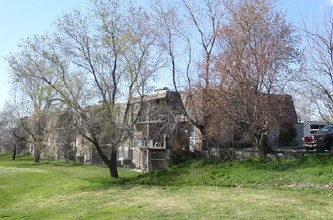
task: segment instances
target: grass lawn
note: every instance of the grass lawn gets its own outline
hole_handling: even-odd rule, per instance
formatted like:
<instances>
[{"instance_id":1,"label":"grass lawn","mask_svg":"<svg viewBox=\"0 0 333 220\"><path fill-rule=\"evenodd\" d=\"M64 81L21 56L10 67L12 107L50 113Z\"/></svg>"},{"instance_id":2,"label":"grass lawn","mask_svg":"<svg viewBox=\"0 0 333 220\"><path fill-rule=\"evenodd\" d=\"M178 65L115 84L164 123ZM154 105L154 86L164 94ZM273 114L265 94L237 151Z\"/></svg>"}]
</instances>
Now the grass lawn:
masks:
<instances>
[{"instance_id":1,"label":"grass lawn","mask_svg":"<svg viewBox=\"0 0 333 220\"><path fill-rule=\"evenodd\" d=\"M39 164L35 164L32 158L19 155L16 161L12 161L9 154L0 154L0 219L333 219L333 156L314 156L297 159L280 161L260 160L246 160L233 163L223 163L219 161L192 161L177 165L167 170L145 174L141 174L124 169L119 169L120 179L111 179L106 168L93 166L79 165L64 161L48 161L44 160Z\"/></svg>"}]
</instances>

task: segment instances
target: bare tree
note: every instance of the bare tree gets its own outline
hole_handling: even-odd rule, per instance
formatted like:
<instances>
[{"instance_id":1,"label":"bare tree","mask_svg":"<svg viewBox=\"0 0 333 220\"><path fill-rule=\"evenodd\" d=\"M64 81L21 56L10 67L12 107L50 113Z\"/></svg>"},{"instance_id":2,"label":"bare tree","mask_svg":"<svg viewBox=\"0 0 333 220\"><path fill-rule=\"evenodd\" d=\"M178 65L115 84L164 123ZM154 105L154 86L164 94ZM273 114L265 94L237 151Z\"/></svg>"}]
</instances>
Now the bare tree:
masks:
<instances>
[{"instance_id":1,"label":"bare tree","mask_svg":"<svg viewBox=\"0 0 333 220\"><path fill-rule=\"evenodd\" d=\"M155 5L154 9L157 15L157 20L160 22L162 34L159 39L161 48L166 52L172 76L174 88L177 92L183 91L183 109L188 120L200 130L203 136L206 136L206 120L208 113L206 108L207 96L207 91L210 86L211 76L211 72L213 61L218 54L216 49L217 33L225 18L225 14L224 5L222 0L209 0L201 2L195 1L181 0L175 4L168 4L162 1Z\"/></svg>"},{"instance_id":2,"label":"bare tree","mask_svg":"<svg viewBox=\"0 0 333 220\"><path fill-rule=\"evenodd\" d=\"M275 128L283 117L288 117L288 111L282 111L281 103L285 102L286 96L278 95L283 93L288 81L295 76L295 68L292 64L296 66L300 57L300 53L298 49L298 40L292 25L286 22L284 14L276 9L274 1L268 0L251 0L239 1L227 1L225 5L228 10L228 22L219 29L219 34L218 41L220 54L215 64L214 79L214 85L211 85L211 93L209 107L211 114L220 116L221 121L228 121L234 126L242 129L250 134L254 141L256 147L258 147L263 154L269 150L266 139L271 126Z\"/></svg>"},{"instance_id":3,"label":"bare tree","mask_svg":"<svg viewBox=\"0 0 333 220\"><path fill-rule=\"evenodd\" d=\"M331 7L330 10L325 15L325 19L321 26L319 24L312 28L304 22L303 29L307 42L307 67L304 72L303 79L303 88L308 88L302 90L308 100L315 104L314 108L316 109L322 119L328 122L332 122L333 118L333 42L333 11ZM310 108L309 104L308 108Z\"/></svg>"},{"instance_id":4,"label":"bare tree","mask_svg":"<svg viewBox=\"0 0 333 220\"><path fill-rule=\"evenodd\" d=\"M120 2L112 0L99 0L93 2L86 15L77 10L72 13L66 14L56 23L57 31L54 36L49 37L45 36L35 38L26 42L26 49L18 55L18 59L12 58L17 62L11 67L24 66L32 62L39 71L40 62L44 62L50 65L51 75L46 71L29 72L29 76L37 81L41 80L54 90L62 103L75 112L78 117L77 124L80 134L94 146L102 160L109 168L111 177L118 177L117 164L117 149L128 137L133 126L137 119L137 115L132 114L132 100L134 96L144 97L145 93L149 90L148 83L155 72L159 68L160 58L159 52L152 50L156 38L155 29L150 20L149 14L140 7L136 7L128 2ZM21 57L27 57L28 61L21 62ZM111 150L111 155L107 155L106 149Z\"/></svg>"},{"instance_id":5,"label":"bare tree","mask_svg":"<svg viewBox=\"0 0 333 220\"><path fill-rule=\"evenodd\" d=\"M15 115L13 114L13 110L10 105L7 102L4 107L0 113L0 149L2 152L13 151L13 160L15 160L16 156L17 149L16 140L13 134L13 133L15 126Z\"/></svg>"},{"instance_id":6,"label":"bare tree","mask_svg":"<svg viewBox=\"0 0 333 220\"><path fill-rule=\"evenodd\" d=\"M17 126L23 128L29 135L28 137L24 134L14 131L14 136L18 139L34 146L34 152L35 162L39 162L41 155L45 148L46 139L49 131L47 125L51 110L53 110L55 98L55 93L48 84L41 79L37 80L30 74L40 72L49 72L45 63L40 62L38 67L32 61L31 63L28 57L22 57L20 61L13 55L7 58L10 65L14 89L21 92L19 93L15 92L16 96L12 101L14 102L16 117L20 124ZM22 62L26 65L21 65Z\"/></svg>"}]
</instances>

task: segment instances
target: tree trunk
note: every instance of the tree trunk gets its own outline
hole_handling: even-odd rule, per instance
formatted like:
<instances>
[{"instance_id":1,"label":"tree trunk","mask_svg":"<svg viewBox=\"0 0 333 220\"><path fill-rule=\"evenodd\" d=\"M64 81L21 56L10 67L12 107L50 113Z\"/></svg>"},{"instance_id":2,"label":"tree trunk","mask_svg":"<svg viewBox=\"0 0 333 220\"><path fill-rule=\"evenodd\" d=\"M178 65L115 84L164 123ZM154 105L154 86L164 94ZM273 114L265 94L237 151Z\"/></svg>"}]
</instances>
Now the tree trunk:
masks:
<instances>
[{"instance_id":1,"label":"tree trunk","mask_svg":"<svg viewBox=\"0 0 333 220\"><path fill-rule=\"evenodd\" d=\"M255 137L256 146L259 151L261 157L263 157L268 153L272 151L270 147L269 148L267 139L268 137L267 133L262 133L260 134L256 134Z\"/></svg>"},{"instance_id":2,"label":"tree trunk","mask_svg":"<svg viewBox=\"0 0 333 220\"><path fill-rule=\"evenodd\" d=\"M109 166L109 169L111 177L117 178L119 177L117 167L117 150L112 150L111 155L111 166Z\"/></svg>"},{"instance_id":3,"label":"tree trunk","mask_svg":"<svg viewBox=\"0 0 333 220\"><path fill-rule=\"evenodd\" d=\"M39 150L35 150L34 155L34 161L37 163L39 163L41 159L41 154Z\"/></svg>"},{"instance_id":4,"label":"tree trunk","mask_svg":"<svg viewBox=\"0 0 333 220\"><path fill-rule=\"evenodd\" d=\"M14 147L12 160L15 160L16 159L17 147L15 143Z\"/></svg>"},{"instance_id":5,"label":"tree trunk","mask_svg":"<svg viewBox=\"0 0 333 220\"><path fill-rule=\"evenodd\" d=\"M99 155L104 163L108 166L110 174L110 176L114 178L118 178L119 177L117 169L117 150L112 150L111 155L111 159L109 160L101 148L97 140L94 140L93 143Z\"/></svg>"}]
</instances>

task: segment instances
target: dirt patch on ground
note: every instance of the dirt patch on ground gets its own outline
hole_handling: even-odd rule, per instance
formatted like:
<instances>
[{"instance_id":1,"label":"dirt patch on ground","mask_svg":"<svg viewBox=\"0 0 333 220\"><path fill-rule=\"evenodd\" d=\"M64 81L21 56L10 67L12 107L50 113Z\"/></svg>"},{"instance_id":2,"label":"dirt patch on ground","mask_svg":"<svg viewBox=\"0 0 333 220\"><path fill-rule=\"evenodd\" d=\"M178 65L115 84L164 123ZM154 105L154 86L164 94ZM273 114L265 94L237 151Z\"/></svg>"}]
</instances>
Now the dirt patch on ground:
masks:
<instances>
[{"instance_id":1,"label":"dirt patch on ground","mask_svg":"<svg viewBox=\"0 0 333 220\"><path fill-rule=\"evenodd\" d=\"M310 184L304 183L294 182L287 185L284 185L283 188L315 188L319 189L328 188L332 188L333 190L333 184Z\"/></svg>"}]
</instances>

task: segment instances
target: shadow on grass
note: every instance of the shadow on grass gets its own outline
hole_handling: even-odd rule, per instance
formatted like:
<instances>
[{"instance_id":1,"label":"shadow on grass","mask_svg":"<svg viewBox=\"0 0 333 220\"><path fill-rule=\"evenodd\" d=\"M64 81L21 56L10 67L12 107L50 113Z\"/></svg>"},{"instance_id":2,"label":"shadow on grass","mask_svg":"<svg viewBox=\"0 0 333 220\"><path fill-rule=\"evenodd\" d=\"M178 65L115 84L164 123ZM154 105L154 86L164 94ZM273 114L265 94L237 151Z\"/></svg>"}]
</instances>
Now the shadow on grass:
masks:
<instances>
[{"instance_id":1,"label":"shadow on grass","mask_svg":"<svg viewBox=\"0 0 333 220\"><path fill-rule=\"evenodd\" d=\"M135 180L138 177L127 177L113 178L106 176L104 177L80 177L79 179L84 182L86 182L86 184L81 187L82 192L83 191L102 191L107 190L112 188L116 188L122 190L128 190L139 185L140 184L137 184Z\"/></svg>"},{"instance_id":2,"label":"shadow on grass","mask_svg":"<svg viewBox=\"0 0 333 220\"><path fill-rule=\"evenodd\" d=\"M33 160L33 157L25 155L18 154L16 155L16 159L14 160L12 159L13 155L12 153L0 153L0 160L3 161L29 161Z\"/></svg>"},{"instance_id":3,"label":"shadow on grass","mask_svg":"<svg viewBox=\"0 0 333 220\"><path fill-rule=\"evenodd\" d=\"M96 177L80 177L81 180L88 182L87 186L82 187L82 190L106 190L115 187L124 190L130 189L134 187L147 185L152 186L154 185L159 186L172 186L176 185L179 179L184 176L188 175L191 169L190 167L192 162L188 161L188 162L173 166L167 169L163 169L147 173L140 173L123 168L119 168L119 178L111 178L110 176ZM183 184L177 184L179 185L183 185Z\"/></svg>"}]
</instances>

